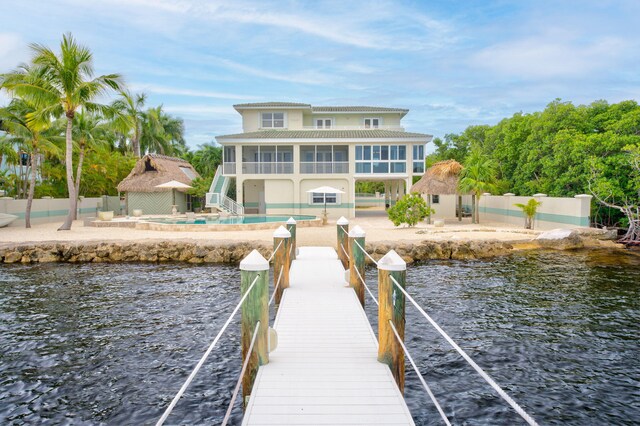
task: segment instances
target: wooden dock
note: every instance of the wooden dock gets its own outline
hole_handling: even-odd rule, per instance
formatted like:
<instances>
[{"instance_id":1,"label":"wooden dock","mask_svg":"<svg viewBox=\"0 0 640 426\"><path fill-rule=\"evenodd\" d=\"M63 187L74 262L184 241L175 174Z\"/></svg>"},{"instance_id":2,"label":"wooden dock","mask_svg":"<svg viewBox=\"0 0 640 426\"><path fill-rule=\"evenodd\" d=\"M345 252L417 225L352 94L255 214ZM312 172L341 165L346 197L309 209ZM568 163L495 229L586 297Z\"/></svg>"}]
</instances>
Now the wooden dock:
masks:
<instances>
[{"instance_id":1,"label":"wooden dock","mask_svg":"<svg viewBox=\"0 0 640 426\"><path fill-rule=\"evenodd\" d=\"M298 256L292 263L289 278L290 287L284 291L274 325L278 335L278 348L269 354L269 363L259 368L242 425L414 425L411 415L388 366L377 361L377 341L354 290L345 282L345 271L334 249L327 247L300 247Z\"/></svg>"}]
</instances>

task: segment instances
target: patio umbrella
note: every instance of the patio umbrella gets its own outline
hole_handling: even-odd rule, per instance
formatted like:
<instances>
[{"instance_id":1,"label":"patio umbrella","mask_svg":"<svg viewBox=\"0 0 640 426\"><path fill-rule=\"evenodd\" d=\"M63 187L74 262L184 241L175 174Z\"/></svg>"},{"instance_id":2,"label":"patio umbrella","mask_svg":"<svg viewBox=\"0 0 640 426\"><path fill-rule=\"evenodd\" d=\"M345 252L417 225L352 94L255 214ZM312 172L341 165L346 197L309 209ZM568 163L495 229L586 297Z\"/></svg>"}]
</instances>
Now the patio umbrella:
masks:
<instances>
[{"instance_id":1,"label":"patio umbrella","mask_svg":"<svg viewBox=\"0 0 640 426\"><path fill-rule=\"evenodd\" d=\"M183 183L175 180L171 180L171 181L158 185L154 186L157 188L167 188L172 190L173 201L173 205L175 205L175 190L178 189L185 189L192 188L192 186Z\"/></svg>"},{"instance_id":2,"label":"patio umbrella","mask_svg":"<svg viewBox=\"0 0 640 426\"><path fill-rule=\"evenodd\" d=\"M326 194L344 194L344 191L343 191L339 189L328 186L322 186L317 188L306 191L308 193L320 193L325 195L324 200L324 213L326 217Z\"/></svg>"}]
</instances>

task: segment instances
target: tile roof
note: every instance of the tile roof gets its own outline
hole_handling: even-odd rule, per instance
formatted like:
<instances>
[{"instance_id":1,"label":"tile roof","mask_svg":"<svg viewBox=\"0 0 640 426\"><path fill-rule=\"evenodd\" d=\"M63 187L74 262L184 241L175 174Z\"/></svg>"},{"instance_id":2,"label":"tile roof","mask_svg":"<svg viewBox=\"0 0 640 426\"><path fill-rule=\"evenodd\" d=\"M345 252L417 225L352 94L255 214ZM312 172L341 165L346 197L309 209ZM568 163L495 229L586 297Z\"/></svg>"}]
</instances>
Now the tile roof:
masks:
<instances>
[{"instance_id":1,"label":"tile roof","mask_svg":"<svg viewBox=\"0 0 640 426\"><path fill-rule=\"evenodd\" d=\"M342 139L340 138L353 139L386 138L402 139L405 138L430 138L431 135L426 134L378 129L364 129L362 130L267 130L243 133L217 136L216 139Z\"/></svg>"},{"instance_id":2,"label":"tile roof","mask_svg":"<svg viewBox=\"0 0 640 426\"><path fill-rule=\"evenodd\" d=\"M394 108L381 107L371 106L316 106L312 107L312 112L388 112L392 112L405 114L409 111L408 109Z\"/></svg>"},{"instance_id":3,"label":"tile roof","mask_svg":"<svg viewBox=\"0 0 640 426\"><path fill-rule=\"evenodd\" d=\"M301 103L283 102L264 102L262 103L245 103L233 105L233 107L237 109L248 108L285 108L283 107L292 108L311 108L310 104Z\"/></svg>"}]
</instances>

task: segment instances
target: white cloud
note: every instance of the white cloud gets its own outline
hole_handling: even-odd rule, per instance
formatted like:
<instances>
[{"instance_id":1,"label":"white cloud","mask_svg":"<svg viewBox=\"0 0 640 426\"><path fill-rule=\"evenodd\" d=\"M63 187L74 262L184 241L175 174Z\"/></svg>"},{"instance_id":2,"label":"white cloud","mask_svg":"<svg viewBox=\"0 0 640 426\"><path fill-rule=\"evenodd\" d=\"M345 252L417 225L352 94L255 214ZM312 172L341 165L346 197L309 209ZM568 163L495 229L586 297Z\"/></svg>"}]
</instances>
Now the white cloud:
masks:
<instances>
[{"instance_id":1,"label":"white cloud","mask_svg":"<svg viewBox=\"0 0 640 426\"><path fill-rule=\"evenodd\" d=\"M129 85L129 86L132 91L137 92L143 92L159 94L195 97L240 100L257 100L261 98L256 96L244 95L240 94L200 90L184 89L172 87L153 84L133 83Z\"/></svg>"},{"instance_id":2,"label":"white cloud","mask_svg":"<svg viewBox=\"0 0 640 426\"><path fill-rule=\"evenodd\" d=\"M28 50L26 44L19 35L11 33L0 33L0 73L9 71L17 67L21 63L27 61L29 56Z\"/></svg>"},{"instance_id":3,"label":"white cloud","mask_svg":"<svg viewBox=\"0 0 640 426\"><path fill-rule=\"evenodd\" d=\"M502 74L527 78L545 78L582 76L596 71L613 67L618 61L620 52L626 49L626 43L622 39L611 37L604 37L592 42L582 42L571 37L565 37L561 34L552 33L493 45L486 48L471 57L472 65Z\"/></svg>"}]
</instances>

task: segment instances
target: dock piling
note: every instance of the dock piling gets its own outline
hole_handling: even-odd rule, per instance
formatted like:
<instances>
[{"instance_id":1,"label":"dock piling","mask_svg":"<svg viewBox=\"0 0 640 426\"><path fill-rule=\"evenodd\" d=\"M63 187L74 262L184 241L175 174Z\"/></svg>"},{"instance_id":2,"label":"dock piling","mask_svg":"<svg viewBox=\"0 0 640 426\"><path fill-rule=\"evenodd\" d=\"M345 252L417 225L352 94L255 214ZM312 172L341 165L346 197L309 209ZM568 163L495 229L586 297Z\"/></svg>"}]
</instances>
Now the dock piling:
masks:
<instances>
[{"instance_id":1,"label":"dock piling","mask_svg":"<svg viewBox=\"0 0 640 426\"><path fill-rule=\"evenodd\" d=\"M269 313L268 301L269 285L269 262L256 250L254 250L240 262L241 278L241 292L243 296L251 287L255 279L255 284L243 305L241 311L241 332L242 354L243 364L247 357L250 357L246 372L242 379L243 399L245 403L252 390L259 366L268 364L269 360L268 349L268 335ZM248 353L256 326L260 322L253 353Z\"/></svg>"},{"instance_id":2,"label":"dock piling","mask_svg":"<svg viewBox=\"0 0 640 426\"><path fill-rule=\"evenodd\" d=\"M338 219L337 223L337 246L336 250L338 254L339 260L342 262L343 268L347 269L349 266L349 261L348 257L349 247L348 235L349 229L349 221L343 216Z\"/></svg>"},{"instance_id":3,"label":"dock piling","mask_svg":"<svg viewBox=\"0 0 640 426\"><path fill-rule=\"evenodd\" d=\"M348 234L349 260L349 284L354 290L363 308L365 305L365 289L360 277L365 278L365 255L357 245L358 244L364 248L365 246L365 232L360 226L356 225Z\"/></svg>"},{"instance_id":4,"label":"dock piling","mask_svg":"<svg viewBox=\"0 0 640 426\"><path fill-rule=\"evenodd\" d=\"M274 271L273 275L275 296L275 304L279 305L284 289L289 287L290 254L291 234L287 229L281 226L273 233L274 243Z\"/></svg>"},{"instance_id":5,"label":"dock piling","mask_svg":"<svg viewBox=\"0 0 640 426\"><path fill-rule=\"evenodd\" d=\"M297 248L296 239L296 232L297 224L296 220L291 216L286 223L286 228L290 233L291 237L290 244L291 244L290 251L290 264L296 257L296 252Z\"/></svg>"},{"instance_id":6,"label":"dock piling","mask_svg":"<svg viewBox=\"0 0 640 426\"><path fill-rule=\"evenodd\" d=\"M400 337L404 343L405 325L405 296L396 286L393 279L403 288L405 288L406 274L406 262L392 249L382 258L378 262L379 298L379 342L378 361L388 364L401 393L404 393L405 371L405 357L404 352L391 327L390 320L394 325Z\"/></svg>"}]
</instances>

